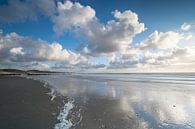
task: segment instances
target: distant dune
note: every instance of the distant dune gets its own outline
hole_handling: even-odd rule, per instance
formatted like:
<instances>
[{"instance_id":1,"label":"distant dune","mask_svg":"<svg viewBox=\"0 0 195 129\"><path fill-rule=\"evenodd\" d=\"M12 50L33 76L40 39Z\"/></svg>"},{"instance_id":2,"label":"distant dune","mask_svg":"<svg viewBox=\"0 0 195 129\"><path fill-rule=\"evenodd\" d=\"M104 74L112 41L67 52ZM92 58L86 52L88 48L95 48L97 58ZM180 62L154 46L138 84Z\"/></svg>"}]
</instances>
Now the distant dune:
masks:
<instances>
[{"instance_id":1,"label":"distant dune","mask_svg":"<svg viewBox=\"0 0 195 129\"><path fill-rule=\"evenodd\" d=\"M61 72L46 71L34 70L25 70L11 69L0 69L0 75L20 75L25 74L32 75L37 74L41 75L39 74L45 74L43 75L48 74L61 73Z\"/></svg>"}]
</instances>

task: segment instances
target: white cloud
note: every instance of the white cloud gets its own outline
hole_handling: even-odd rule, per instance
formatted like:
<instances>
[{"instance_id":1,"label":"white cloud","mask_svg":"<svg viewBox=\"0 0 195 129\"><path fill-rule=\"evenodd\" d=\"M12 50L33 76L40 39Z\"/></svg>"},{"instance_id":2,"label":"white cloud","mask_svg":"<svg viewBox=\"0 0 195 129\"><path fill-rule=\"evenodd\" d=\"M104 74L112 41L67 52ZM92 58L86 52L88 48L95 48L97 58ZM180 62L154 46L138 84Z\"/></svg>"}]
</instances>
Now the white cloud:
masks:
<instances>
[{"instance_id":1,"label":"white cloud","mask_svg":"<svg viewBox=\"0 0 195 129\"><path fill-rule=\"evenodd\" d=\"M73 32L74 34L75 30L81 37L85 37L87 42L85 46L83 47L84 51L87 54L95 56L102 55L110 55L113 53L117 52L124 51L132 41L136 34L138 34L145 30L144 24L143 23L139 23L137 14L129 10L122 12L121 12L117 10L113 12L113 13L115 20L111 20L107 22L107 24L100 23L98 19L95 15L95 10L93 9L89 6L84 6L76 2L74 3L67 1L64 4L60 2L59 1L57 6L58 14L52 18L54 23L54 31L58 34L63 34L63 32L68 31Z\"/></svg>"},{"instance_id":2,"label":"white cloud","mask_svg":"<svg viewBox=\"0 0 195 129\"><path fill-rule=\"evenodd\" d=\"M76 65L87 60L86 57L85 57L81 55L65 49L58 43L54 42L55 43L49 43L45 41L41 40L34 40L29 37L27 37L21 36L15 33L10 33L5 36L1 36L0 39L0 47L1 45L0 54L0 58L1 64L8 64L13 65L17 64L22 66L22 64L31 64L34 62L39 62L39 64L43 64L45 62L52 62L50 61L59 62L63 62L64 64L75 65ZM38 66L42 66L44 65L40 65Z\"/></svg>"},{"instance_id":3,"label":"white cloud","mask_svg":"<svg viewBox=\"0 0 195 129\"><path fill-rule=\"evenodd\" d=\"M177 43L182 39L186 37L182 36L184 35L173 31L163 32L154 31L154 33L153 33L145 40L139 45L142 49L157 49L155 48L162 49L172 48L176 47Z\"/></svg>"},{"instance_id":4,"label":"white cloud","mask_svg":"<svg viewBox=\"0 0 195 129\"><path fill-rule=\"evenodd\" d=\"M78 71L81 72L92 72L92 71L96 72L100 70L104 70L105 72L106 68L106 65L104 64L93 62L88 61L90 60L85 60L87 61L80 62L76 64L72 65L68 64L65 62L58 62L55 64L56 65L51 68L54 69L59 70L63 70L65 69L70 71L75 70L78 72Z\"/></svg>"},{"instance_id":5,"label":"white cloud","mask_svg":"<svg viewBox=\"0 0 195 129\"><path fill-rule=\"evenodd\" d=\"M44 70L50 70L51 68L48 64L40 62L29 62L31 63L27 63L29 64L24 67L30 69Z\"/></svg>"},{"instance_id":6,"label":"white cloud","mask_svg":"<svg viewBox=\"0 0 195 129\"><path fill-rule=\"evenodd\" d=\"M87 29L86 34L88 41L87 47L89 50L89 54L94 55L106 55L111 54L117 52L121 52L125 50L132 41L136 34L140 33L145 30L144 25L143 23L139 23L137 14L128 10L129 11L120 12L116 10L113 14L114 14L114 16L115 20L108 21L106 25L104 25L98 22L99 21L94 21L94 22L88 25Z\"/></svg>"},{"instance_id":7,"label":"white cloud","mask_svg":"<svg viewBox=\"0 0 195 129\"><path fill-rule=\"evenodd\" d=\"M94 10L89 6L84 6L77 2L73 3L71 1L67 1L64 3L58 2L57 5L57 15L53 16L52 20L54 24L54 28L53 26L54 32L55 32L60 35L64 34L63 33L63 32L75 27L79 27L84 26L89 22L95 17L95 10Z\"/></svg>"},{"instance_id":8,"label":"white cloud","mask_svg":"<svg viewBox=\"0 0 195 129\"><path fill-rule=\"evenodd\" d=\"M188 39L189 35L181 33L173 32L174 31L164 32L158 32L156 31L153 33L146 39L140 43L136 45L132 45L124 52L119 56L110 62L109 68L112 69L141 69L142 67L142 70L147 69L153 69L154 71L160 68L165 70L169 68L166 67L170 67L175 66L174 70L177 68L181 68L181 66L186 67L184 68L190 67L194 64L195 66L195 59L194 61L195 55L195 45L189 45L187 44L183 46L180 46L180 42L188 42L189 38Z\"/></svg>"},{"instance_id":9,"label":"white cloud","mask_svg":"<svg viewBox=\"0 0 195 129\"><path fill-rule=\"evenodd\" d=\"M24 53L22 50L24 49L21 47L16 47L18 48L14 48L10 49L10 53L14 54L15 55L23 55Z\"/></svg>"},{"instance_id":10,"label":"white cloud","mask_svg":"<svg viewBox=\"0 0 195 129\"><path fill-rule=\"evenodd\" d=\"M187 30L191 29L192 25L187 23L183 23L181 27L181 30L185 31L189 31Z\"/></svg>"},{"instance_id":11,"label":"white cloud","mask_svg":"<svg viewBox=\"0 0 195 129\"><path fill-rule=\"evenodd\" d=\"M40 68L50 68L86 69L122 69L155 68L162 68L171 66L180 68L183 66L192 68L195 63L195 55L194 34L192 30L194 27L194 23L184 23L178 32L172 31L163 32L155 31L144 40L143 40L138 44L134 44L133 41L134 37L146 29L144 23L140 22L137 14L129 10L122 12L116 10L112 12L113 18L105 23L101 23L99 19L96 16L96 12L92 7L79 4L81 3L68 1L55 3L55 0L29 0L25 1L17 0L8 0L8 5L1 5L0 10L0 21L10 22L29 19L36 19L40 14L49 17L54 24L53 29L56 34L60 36L67 32L74 34L84 43L79 46L76 52L65 49L60 43L54 42L50 43L42 40L34 40L27 36L21 36L15 33L11 33L4 36L2 31L0 29L0 59L1 65L15 65L23 67ZM110 64L108 65L92 62L88 59L91 57L95 58L104 56Z\"/></svg>"}]
</instances>

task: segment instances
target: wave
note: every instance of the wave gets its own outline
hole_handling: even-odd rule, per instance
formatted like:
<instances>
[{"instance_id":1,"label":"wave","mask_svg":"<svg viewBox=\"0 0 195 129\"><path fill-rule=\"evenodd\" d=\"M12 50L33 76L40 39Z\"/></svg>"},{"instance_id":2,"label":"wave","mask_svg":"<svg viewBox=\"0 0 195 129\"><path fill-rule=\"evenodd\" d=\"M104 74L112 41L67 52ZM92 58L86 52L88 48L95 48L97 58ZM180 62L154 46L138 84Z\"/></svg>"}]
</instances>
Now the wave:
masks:
<instances>
[{"instance_id":1,"label":"wave","mask_svg":"<svg viewBox=\"0 0 195 129\"><path fill-rule=\"evenodd\" d=\"M51 98L50 99L52 102L57 96L58 92L53 86L49 85L50 84L46 81L39 78L35 78L34 76L23 75L19 75L17 76L23 77L28 79L32 79L33 80L38 81L44 84L43 86L51 90L49 91L51 92L47 93Z\"/></svg>"},{"instance_id":2,"label":"wave","mask_svg":"<svg viewBox=\"0 0 195 129\"><path fill-rule=\"evenodd\" d=\"M73 101L68 101L63 107L60 112L60 113L57 118L59 120L59 124L58 122L54 127L54 129L68 129L73 126L73 123L69 120L67 118L71 109L73 109L74 106Z\"/></svg>"},{"instance_id":3,"label":"wave","mask_svg":"<svg viewBox=\"0 0 195 129\"><path fill-rule=\"evenodd\" d=\"M63 107L62 107L58 116L57 119L59 122L55 124L54 129L68 129L73 126L73 124L68 118L68 114L69 116L70 112L74 107L74 99L72 98L73 99L69 99L67 103L65 103ZM55 86L54 86L46 80L45 80L39 76L35 76L23 75L19 75L19 76L38 81L43 83L44 84L43 86L50 89L50 92L48 93L47 94L52 97L51 98L50 100L53 101L54 101L54 99L58 96L56 95L60 93L58 92L60 91L56 90ZM78 113L79 117L82 118L80 115L80 113ZM61 95L63 95L62 93Z\"/></svg>"},{"instance_id":4,"label":"wave","mask_svg":"<svg viewBox=\"0 0 195 129\"><path fill-rule=\"evenodd\" d=\"M195 73L165 73L167 74L157 73L153 74L151 73L145 74L147 73L132 73L128 74L73 74L72 77L76 78L89 79L95 81L116 81L131 82L154 83L163 83L178 84L195 85Z\"/></svg>"}]
</instances>

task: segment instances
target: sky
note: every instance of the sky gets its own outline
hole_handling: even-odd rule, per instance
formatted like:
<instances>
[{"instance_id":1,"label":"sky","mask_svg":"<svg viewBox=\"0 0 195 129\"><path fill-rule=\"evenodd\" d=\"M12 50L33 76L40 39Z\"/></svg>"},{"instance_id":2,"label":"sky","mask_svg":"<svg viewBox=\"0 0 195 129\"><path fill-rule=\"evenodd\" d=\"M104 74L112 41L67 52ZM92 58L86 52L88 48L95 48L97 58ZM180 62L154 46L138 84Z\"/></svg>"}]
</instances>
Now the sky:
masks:
<instances>
[{"instance_id":1,"label":"sky","mask_svg":"<svg viewBox=\"0 0 195 129\"><path fill-rule=\"evenodd\" d=\"M64 71L87 72L118 72L122 73L135 72L195 72L195 0L189 0L113 0L64 0L0 0L0 68L35 69L41 70Z\"/></svg>"}]
</instances>

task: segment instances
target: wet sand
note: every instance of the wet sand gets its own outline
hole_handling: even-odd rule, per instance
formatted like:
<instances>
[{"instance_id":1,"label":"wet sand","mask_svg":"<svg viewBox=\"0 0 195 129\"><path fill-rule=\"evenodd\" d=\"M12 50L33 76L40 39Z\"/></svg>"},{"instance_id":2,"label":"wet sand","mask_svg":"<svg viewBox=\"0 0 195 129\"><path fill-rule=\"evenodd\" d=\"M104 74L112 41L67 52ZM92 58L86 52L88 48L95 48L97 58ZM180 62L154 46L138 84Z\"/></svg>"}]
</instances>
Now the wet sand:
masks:
<instances>
[{"instance_id":1,"label":"wet sand","mask_svg":"<svg viewBox=\"0 0 195 129\"><path fill-rule=\"evenodd\" d=\"M56 119L59 113L60 109L59 109L63 104L62 98L60 97L55 98L54 101L50 101L51 97L47 93L51 92L50 91L47 87L46 89L41 82L23 78L19 77L1 76L0 77L0 129L53 129L54 125L57 121Z\"/></svg>"},{"instance_id":2,"label":"wet sand","mask_svg":"<svg viewBox=\"0 0 195 129\"><path fill-rule=\"evenodd\" d=\"M120 100L111 100L104 98L100 99L91 99L88 103L83 109L81 113L82 119L82 121L71 128L72 129L141 129L142 127L138 121L137 120L136 116L132 116L130 112L129 113L121 111L118 106L120 102Z\"/></svg>"},{"instance_id":3,"label":"wet sand","mask_svg":"<svg viewBox=\"0 0 195 129\"><path fill-rule=\"evenodd\" d=\"M138 81L131 81L117 80L116 76L106 79L105 75L99 76L89 77L85 75L81 77L75 76L64 75L46 76L36 76L35 80L36 79L44 80L54 87L58 91L63 95L74 100L73 103L73 109L69 110L68 117L66 118L71 126L70 129L151 129L149 128L158 129L194 129L195 125L195 104L194 102L195 94L194 79L192 75L188 76L185 74L185 78L186 82L180 82L184 77L184 75L178 75L179 77L175 79L175 75L165 75L162 78L161 75L154 75L155 76L161 76L154 79L152 74L151 80L148 79L151 76L147 75L144 79L144 75L137 75L137 74L133 76L127 75L133 78L134 76L138 76ZM151 81L162 81L157 83L151 83ZM67 123L65 121L60 123ZM168 77L168 79L162 80ZM150 80L147 82L144 80ZM123 77L122 79L127 79ZM65 127L67 129L70 127ZM173 78L173 80L169 79Z\"/></svg>"},{"instance_id":4,"label":"wet sand","mask_svg":"<svg viewBox=\"0 0 195 129\"><path fill-rule=\"evenodd\" d=\"M58 91L62 95L67 97L67 99L62 97L62 96L50 101L51 97L46 94L51 91L47 88L45 88L41 82L18 77L0 77L0 129L81 129L147 129L151 128L158 129L194 129L195 125L195 105L194 101L195 97L194 76L185 77L186 82L177 83L183 79L183 74L180 78L172 80L172 84L169 80L165 80L159 83L144 82L136 81L138 82L116 80L114 75L113 79L105 79L105 76L99 77L78 77L66 75L41 75L39 76L26 76L29 78L33 78L47 82L50 86ZM173 75L167 75L170 79ZM61 119L57 120L60 114ZM144 75L138 76L140 79ZM152 75L151 81L154 80ZM64 99L66 103L62 103ZM156 79L162 79L162 77ZM69 102L69 107L67 104Z\"/></svg>"}]
</instances>

